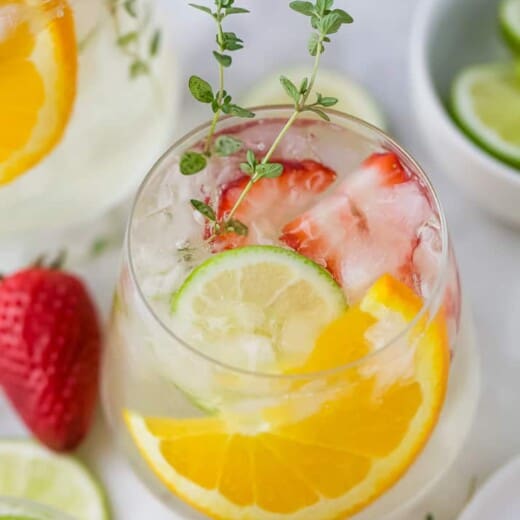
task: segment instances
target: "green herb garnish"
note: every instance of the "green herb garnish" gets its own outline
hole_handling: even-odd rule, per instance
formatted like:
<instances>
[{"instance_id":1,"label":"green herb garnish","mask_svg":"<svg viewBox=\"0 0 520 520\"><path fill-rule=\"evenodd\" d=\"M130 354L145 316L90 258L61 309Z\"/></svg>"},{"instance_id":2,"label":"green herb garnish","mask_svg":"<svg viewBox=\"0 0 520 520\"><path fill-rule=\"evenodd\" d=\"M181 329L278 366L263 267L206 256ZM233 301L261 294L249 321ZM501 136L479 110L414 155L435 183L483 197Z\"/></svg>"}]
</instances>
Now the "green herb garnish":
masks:
<instances>
[{"instance_id":1,"label":"green herb garnish","mask_svg":"<svg viewBox=\"0 0 520 520\"><path fill-rule=\"evenodd\" d=\"M140 76L150 74L151 70L151 60L158 55L161 43L161 31L158 29L154 29L149 37L148 25L150 18L149 13L146 12L142 13L137 9L136 0L107 0L109 12L112 20L116 37L116 44L125 55L130 59L129 70L129 74L130 78L136 78ZM130 25L122 21L126 16L125 22L129 22L133 29L123 32L122 26ZM147 44L146 38L150 38Z\"/></svg>"},{"instance_id":2,"label":"green herb garnish","mask_svg":"<svg viewBox=\"0 0 520 520\"><path fill-rule=\"evenodd\" d=\"M253 113L234 103L230 94L224 89L225 69L232 65L232 56L228 53L243 49L243 41L233 32L225 32L223 26L223 20L230 15L248 13L247 9L234 6L235 0L215 0L215 11L204 5L193 4L189 5L209 15L215 20L217 28L216 40L217 50L213 50L213 55L218 64L219 80L218 88L215 92L209 83L197 75L190 76L188 87L193 97L198 101L202 103L210 104L213 112L213 117L205 144L203 152L191 151L187 152L181 160L180 169L183 175L192 175L204 169L207 163L207 157L210 157L213 151L222 156L232 154L239 150L238 144L230 145L231 141L224 142L221 135L220 141L217 140L215 150L212 150L214 133L218 121L222 113L247 118L255 117ZM185 155L190 155L190 161L185 160ZM194 155L198 155L199 159L195 162Z\"/></svg>"},{"instance_id":3,"label":"green herb garnish","mask_svg":"<svg viewBox=\"0 0 520 520\"><path fill-rule=\"evenodd\" d=\"M247 226L233 217L255 183L264 178L275 178L283 174L283 165L270 161L279 144L302 112L313 112L325 120L330 120L324 109L336 105L338 99L317 93L314 102L309 102L317 76L321 56L324 52L326 44L330 43L332 34L337 33L342 26L353 22L352 17L345 11L334 7L334 0L316 0L314 1L294 1L289 4L291 9L309 18L313 31L308 43L308 51L314 58L314 64L310 78L305 77L296 84L284 75L280 77L281 85L294 104L294 112L287 121L263 158L259 161L252 149L246 151L246 161L240 164L241 170L250 178L233 207L220 223L218 222L214 211L205 203L198 201L190 201L196 210L205 216L212 225L213 236L221 232L232 232L242 235L248 234ZM213 53L219 65L219 89L215 95L209 84L198 76L191 76L189 84L190 92L197 101L211 104L214 114L203 152L190 151L185 153L180 164L181 173L189 175L199 172L205 168L213 147L216 154L225 156L238 152L242 147L242 142L230 136L219 136L213 144L213 135L221 113L229 114L241 117L254 117L253 113L232 103L231 97L224 89L224 69L232 64L232 58L224 52L241 49L244 42L233 33L223 31L221 22L229 14L248 12L233 6L235 0L214 0L218 10L213 12L206 6L190 4L194 7L211 15L217 22L217 43L220 49Z\"/></svg>"},{"instance_id":4,"label":"green herb garnish","mask_svg":"<svg viewBox=\"0 0 520 520\"><path fill-rule=\"evenodd\" d=\"M91 245L90 250L91 257L97 257L104 253L110 246L110 242L108 238L104 237L99 237L94 240Z\"/></svg>"},{"instance_id":5,"label":"green herb garnish","mask_svg":"<svg viewBox=\"0 0 520 520\"><path fill-rule=\"evenodd\" d=\"M214 149L217 155L224 156L228 156L233 154L241 150L244 144L239 140L231 136L223 135L218 137L215 141Z\"/></svg>"},{"instance_id":6,"label":"green herb garnish","mask_svg":"<svg viewBox=\"0 0 520 520\"><path fill-rule=\"evenodd\" d=\"M192 199L190 202L194 209L196 210L206 218L212 222L216 222L216 215L214 210L210 206L203 202L195 199Z\"/></svg>"}]
</instances>

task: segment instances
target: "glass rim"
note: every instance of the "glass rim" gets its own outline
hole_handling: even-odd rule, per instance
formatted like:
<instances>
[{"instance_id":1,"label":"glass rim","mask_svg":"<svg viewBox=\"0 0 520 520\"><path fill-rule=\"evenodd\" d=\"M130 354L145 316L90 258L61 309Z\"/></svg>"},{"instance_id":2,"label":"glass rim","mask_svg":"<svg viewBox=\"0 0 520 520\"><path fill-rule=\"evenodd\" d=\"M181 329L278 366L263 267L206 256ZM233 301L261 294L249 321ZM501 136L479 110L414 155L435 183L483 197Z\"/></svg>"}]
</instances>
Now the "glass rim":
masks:
<instances>
[{"instance_id":1,"label":"glass rim","mask_svg":"<svg viewBox=\"0 0 520 520\"><path fill-rule=\"evenodd\" d=\"M169 147L153 165L142 181L133 200L126 228L126 236L124 252L127 257L131 279L136 288L138 297L153 320L169 336L197 357L224 370L250 377L278 380L307 380L325 378L355 368L372 359L382 355L411 331L422 320L438 297L447 280L449 253L449 237L445 212L438 195L427 174L414 158L399 144L383 130L355 116L333 109L325 109L327 114L340 120L347 121L355 126L367 130L391 145L400 155L406 159L425 184L439 217L441 245L441 258L440 267L430 296L424 300L420 310L404 329L390 339L381 347L353 361L327 369L297 374L280 374L249 370L226 363L203 352L180 337L164 323L151 306L143 292L134 268L131 243L131 230L137 204L144 190L157 171L173 153L196 135L209 128L211 124L211 119L198 125L178 139ZM258 112L267 111L283 113L294 110L293 105L261 105L248 108L258 116ZM222 116L217 125L217 132L222 123L233 119L243 123L253 123L256 119L245 119L230 115ZM322 123L335 124L332 119ZM309 120L319 120L310 116Z\"/></svg>"}]
</instances>

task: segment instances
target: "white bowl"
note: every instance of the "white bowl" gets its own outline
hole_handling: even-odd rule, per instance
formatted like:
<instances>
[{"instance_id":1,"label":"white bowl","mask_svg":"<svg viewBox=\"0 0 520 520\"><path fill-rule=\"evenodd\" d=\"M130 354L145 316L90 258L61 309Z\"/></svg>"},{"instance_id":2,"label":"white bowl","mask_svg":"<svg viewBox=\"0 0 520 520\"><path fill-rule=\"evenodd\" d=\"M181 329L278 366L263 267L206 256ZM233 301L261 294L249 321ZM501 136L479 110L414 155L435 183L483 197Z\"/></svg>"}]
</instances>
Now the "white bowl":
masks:
<instances>
[{"instance_id":1,"label":"white bowl","mask_svg":"<svg viewBox=\"0 0 520 520\"><path fill-rule=\"evenodd\" d=\"M498 29L497 13L499 0L420 0L412 28L410 70L412 94L414 109L425 144L443 172L452 178L466 194L482 207L510 224L520 226L520 172L486 153L465 136L453 121L447 108L452 81L456 74L467 65L507 59L508 53L501 41Z\"/></svg>"}]
</instances>

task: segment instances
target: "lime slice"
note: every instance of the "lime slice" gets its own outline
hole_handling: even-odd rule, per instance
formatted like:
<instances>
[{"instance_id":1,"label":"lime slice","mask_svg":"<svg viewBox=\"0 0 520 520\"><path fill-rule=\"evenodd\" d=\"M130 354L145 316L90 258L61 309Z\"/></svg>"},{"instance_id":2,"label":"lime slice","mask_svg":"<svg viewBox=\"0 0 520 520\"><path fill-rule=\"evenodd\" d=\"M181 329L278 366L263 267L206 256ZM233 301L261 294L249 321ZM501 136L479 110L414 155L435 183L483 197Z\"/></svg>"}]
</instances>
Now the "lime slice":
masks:
<instances>
[{"instance_id":1,"label":"lime slice","mask_svg":"<svg viewBox=\"0 0 520 520\"><path fill-rule=\"evenodd\" d=\"M0 515L0 520L41 520L33 516L29 517L27 516L11 515L3 516L5 515Z\"/></svg>"},{"instance_id":2,"label":"lime slice","mask_svg":"<svg viewBox=\"0 0 520 520\"><path fill-rule=\"evenodd\" d=\"M503 0L500 5L499 12L499 20L501 29L506 41L514 52L520 54L520 0Z\"/></svg>"},{"instance_id":3,"label":"lime slice","mask_svg":"<svg viewBox=\"0 0 520 520\"><path fill-rule=\"evenodd\" d=\"M265 372L278 373L289 367L301 364L313 350L316 339L325 326L335 319L346 309L345 297L342 290L327 271L307 258L289 250L273 246L249 246L228 251L215 255L195 269L174 296L172 302L173 317L183 338L219 361L244 369Z\"/></svg>"},{"instance_id":4,"label":"lime slice","mask_svg":"<svg viewBox=\"0 0 520 520\"><path fill-rule=\"evenodd\" d=\"M110 517L107 504L104 495L100 486L84 466L74 458L53 453L31 441L24 441L2 440L0 444L0 496L5 496L29 499L69 514L79 520L106 520Z\"/></svg>"},{"instance_id":5,"label":"lime slice","mask_svg":"<svg viewBox=\"0 0 520 520\"><path fill-rule=\"evenodd\" d=\"M47 507L25 499L0 497L0 520L73 520L73 517L61 512L59 512L54 508L51 509Z\"/></svg>"},{"instance_id":6,"label":"lime slice","mask_svg":"<svg viewBox=\"0 0 520 520\"><path fill-rule=\"evenodd\" d=\"M44 519L41 517L39 518L33 515L34 516L21 516L17 514L1 515L0 513L0 520L41 520L47 520L48 516Z\"/></svg>"},{"instance_id":7,"label":"lime slice","mask_svg":"<svg viewBox=\"0 0 520 520\"><path fill-rule=\"evenodd\" d=\"M336 97L339 101L333 108L337 110L354 116L364 120L382 129L387 129L386 119L383 113L372 96L366 89L343 74L332 70L320 69L315 85L314 91L326 96ZM255 85L243 98L242 104L246 106L271 105L289 104L291 101L280 84L279 78L281 73L267 77ZM282 73L297 84L305 77L309 77L311 72L308 68L299 67Z\"/></svg>"},{"instance_id":8,"label":"lime slice","mask_svg":"<svg viewBox=\"0 0 520 520\"><path fill-rule=\"evenodd\" d=\"M454 83L452 94L452 107L455 118L466 133L480 146L498 158L520 168L520 77L512 65L499 63L474 66L467 68L459 74Z\"/></svg>"}]
</instances>

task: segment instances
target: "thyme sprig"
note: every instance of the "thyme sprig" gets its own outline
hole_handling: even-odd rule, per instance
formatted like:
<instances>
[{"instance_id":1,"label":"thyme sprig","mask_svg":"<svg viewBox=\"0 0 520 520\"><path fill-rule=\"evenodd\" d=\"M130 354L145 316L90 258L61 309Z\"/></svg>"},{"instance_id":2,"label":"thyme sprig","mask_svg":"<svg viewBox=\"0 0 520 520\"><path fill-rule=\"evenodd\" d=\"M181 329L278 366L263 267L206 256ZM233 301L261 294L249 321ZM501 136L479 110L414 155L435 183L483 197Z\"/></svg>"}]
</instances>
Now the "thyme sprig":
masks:
<instances>
[{"instance_id":1,"label":"thyme sprig","mask_svg":"<svg viewBox=\"0 0 520 520\"><path fill-rule=\"evenodd\" d=\"M246 235L248 231L247 226L235 218L236 212L254 185L263 178L277 178L283 173L283 165L271 161L276 149L302 112L311 112L328 121L329 117L323 109L333 106L338 102L337 98L325 96L318 92L314 101L310 102L319 68L321 56L324 52L326 44L331 42L331 35L337 33L342 26L353 22L352 17L345 11L334 7L334 0L315 0L314 4L310 1L294 1L289 4L291 9L309 18L313 31L308 43L308 51L314 58L314 64L310 77L304 77L297 85L284 75L280 77L281 84L287 94L293 100L294 110L267 152L260 161L251 148L246 151L246 161L240 164L241 171L250 177L248 182L240 194L231 210L219 221L212 207L201 201L191 200L192 207L206 218L212 227L212 236L217 235L223 231ZM205 154L194 152L187 152L182 158L180 167L183 174L193 174L205 168L212 144L212 139L221 111L242 117L254 117L252 113L238 106L238 113L221 105L232 101L223 87L223 74L218 94L214 95L211 86L199 78L191 76L189 89L197 100L207 103L212 103L214 114L205 148ZM216 139L217 153L225 148L223 155L229 155L240 150L243 144L230 136L222 136ZM204 6L195 6L199 9L210 13L218 22L219 12L213 13ZM216 4L233 4L233 0L215 0ZM221 67L225 67L227 62L220 57L215 56ZM218 32L221 34L221 25Z\"/></svg>"},{"instance_id":2,"label":"thyme sprig","mask_svg":"<svg viewBox=\"0 0 520 520\"><path fill-rule=\"evenodd\" d=\"M197 173L206 167L207 159L213 151L219 155L224 156L234 153L242 147L240 141L229 136L221 136L214 141L213 139L217 123L222 113L245 118L251 118L255 115L250 111L234 103L232 97L225 89L225 69L230 67L233 61L230 52L238 51L243 48L243 40L233 32L224 31L223 20L229 16L238 14L249 13L247 9L235 6L235 0L214 0L216 10L212 11L208 6L193 4L189 5L209 15L215 20L217 28L216 40L217 48L212 53L218 65L218 87L215 93L209 82L196 75L190 76L188 85L191 94L197 101L210 105L213 112L213 116L205 143L203 152L193 151L186 152L181 159L180 168L182 174L189 175Z\"/></svg>"},{"instance_id":3,"label":"thyme sprig","mask_svg":"<svg viewBox=\"0 0 520 520\"><path fill-rule=\"evenodd\" d=\"M136 0L108 0L108 7L116 36L116 43L123 53L130 58L129 71L130 78L137 78L138 76L150 74L151 70L151 60L157 56L160 50L162 36L160 29L156 28L149 34L148 27L150 19L150 13L140 12L137 7ZM132 22L132 30L124 30L122 21L125 17Z\"/></svg>"}]
</instances>

